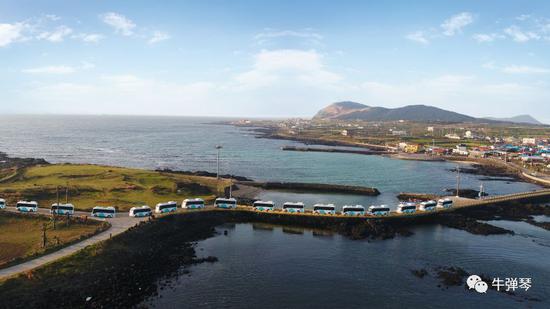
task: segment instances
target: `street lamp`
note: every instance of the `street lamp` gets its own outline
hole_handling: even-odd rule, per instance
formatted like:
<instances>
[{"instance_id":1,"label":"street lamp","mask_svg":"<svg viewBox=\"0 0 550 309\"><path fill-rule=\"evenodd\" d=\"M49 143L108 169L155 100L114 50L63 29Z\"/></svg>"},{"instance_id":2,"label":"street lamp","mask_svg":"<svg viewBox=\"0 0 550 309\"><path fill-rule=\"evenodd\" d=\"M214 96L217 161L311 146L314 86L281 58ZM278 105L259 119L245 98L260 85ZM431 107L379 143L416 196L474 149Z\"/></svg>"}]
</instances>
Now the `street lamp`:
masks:
<instances>
[{"instance_id":1,"label":"street lamp","mask_svg":"<svg viewBox=\"0 0 550 309\"><path fill-rule=\"evenodd\" d=\"M456 170L457 170L457 174L456 179L457 177L457 183L456 196L457 198L460 197L460 193L459 195L460 189L460 167L461 166L457 165Z\"/></svg>"},{"instance_id":2,"label":"street lamp","mask_svg":"<svg viewBox=\"0 0 550 309\"><path fill-rule=\"evenodd\" d=\"M215 148L217 149L217 178L219 181L220 171L220 152L223 147L221 145L217 145Z\"/></svg>"}]
</instances>

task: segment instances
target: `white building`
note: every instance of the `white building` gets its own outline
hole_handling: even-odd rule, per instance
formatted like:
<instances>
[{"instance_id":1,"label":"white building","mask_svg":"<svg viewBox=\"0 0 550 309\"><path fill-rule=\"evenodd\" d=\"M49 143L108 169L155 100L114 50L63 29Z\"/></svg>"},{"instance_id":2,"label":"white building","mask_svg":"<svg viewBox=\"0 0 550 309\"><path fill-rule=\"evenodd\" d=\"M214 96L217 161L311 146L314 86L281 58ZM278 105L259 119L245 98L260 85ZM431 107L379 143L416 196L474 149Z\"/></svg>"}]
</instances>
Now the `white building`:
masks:
<instances>
[{"instance_id":1,"label":"white building","mask_svg":"<svg viewBox=\"0 0 550 309\"><path fill-rule=\"evenodd\" d=\"M522 144L525 145L536 145L537 141L536 142L536 138L523 138L522 140Z\"/></svg>"},{"instance_id":2,"label":"white building","mask_svg":"<svg viewBox=\"0 0 550 309\"><path fill-rule=\"evenodd\" d=\"M460 136L454 133L450 133L452 134L446 134L445 137L449 139L460 140L461 138Z\"/></svg>"},{"instance_id":3,"label":"white building","mask_svg":"<svg viewBox=\"0 0 550 309\"><path fill-rule=\"evenodd\" d=\"M342 136L348 136L348 131L346 130L342 130L341 133Z\"/></svg>"}]
</instances>

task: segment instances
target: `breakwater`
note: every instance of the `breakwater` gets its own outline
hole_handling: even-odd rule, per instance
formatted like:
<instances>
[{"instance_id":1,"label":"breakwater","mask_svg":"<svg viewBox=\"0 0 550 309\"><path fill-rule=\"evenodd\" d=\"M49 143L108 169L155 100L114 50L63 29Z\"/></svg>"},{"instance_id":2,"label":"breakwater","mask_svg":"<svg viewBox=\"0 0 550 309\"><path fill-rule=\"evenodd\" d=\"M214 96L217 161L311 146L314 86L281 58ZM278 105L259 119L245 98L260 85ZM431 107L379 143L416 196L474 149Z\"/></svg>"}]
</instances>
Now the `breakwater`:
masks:
<instances>
[{"instance_id":1,"label":"breakwater","mask_svg":"<svg viewBox=\"0 0 550 309\"><path fill-rule=\"evenodd\" d=\"M318 152L341 153L349 153L353 154L372 155L378 155L387 154L391 153L387 151L371 150L362 150L331 148L308 147L286 146L280 148L284 151L288 151L311 152Z\"/></svg>"},{"instance_id":2,"label":"breakwater","mask_svg":"<svg viewBox=\"0 0 550 309\"><path fill-rule=\"evenodd\" d=\"M260 188L267 190L281 190L299 192L333 193L353 194L373 196L381 195L378 189L370 187L353 186L329 184L311 183L280 182L269 182L247 181L238 181L237 184Z\"/></svg>"}]
</instances>

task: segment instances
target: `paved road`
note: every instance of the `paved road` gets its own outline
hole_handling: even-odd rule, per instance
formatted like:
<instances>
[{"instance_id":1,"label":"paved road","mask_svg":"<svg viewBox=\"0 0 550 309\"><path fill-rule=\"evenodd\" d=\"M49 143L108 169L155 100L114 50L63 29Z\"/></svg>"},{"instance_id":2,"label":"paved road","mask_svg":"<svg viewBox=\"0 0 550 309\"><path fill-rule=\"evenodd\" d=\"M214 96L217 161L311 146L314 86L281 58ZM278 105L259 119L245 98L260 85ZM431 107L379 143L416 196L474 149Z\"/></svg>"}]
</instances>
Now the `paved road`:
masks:
<instances>
[{"instance_id":1,"label":"paved road","mask_svg":"<svg viewBox=\"0 0 550 309\"><path fill-rule=\"evenodd\" d=\"M0 279L18 274L19 273L28 271L58 259L72 254L88 246L109 238L123 232L139 223L140 220L146 220L146 218L137 218L129 217L127 212L122 213L117 213L118 218L106 219L111 225L109 229L101 233L76 244L69 246L57 251L33 260L7 268L0 270ZM458 208L477 206L502 202L506 201L521 200L537 197L550 197L550 189L526 192L490 197L482 199L471 199L451 197L455 203L451 209L439 210L436 212L445 211L453 211ZM414 214L402 214L392 213L390 217L402 217L428 215L433 214L428 212L418 212ZM318 216L310 212L302 214L295 214L276 212L278 214L312 216ZM49 209L40 208L38 213L45 214L49 214ZM74 215L89 215L89 213L76 211ZM15 212L18 210L9 206L6 210ZM238 207L242 209L253 211L251 207ZM215 208L207 205L207 209L201 211L207 211ZM187 212L180 208L177 212Z\"/></svg>"},{"instance_id":2,"label":"paved road","mask_svg":"<svg viewBox=\"0 0 550 309\"><path fill-rule=\"evenodd\" d=\"M121 233L133 226L146 219L129 217L127 213L117 213L118 217L111 219L105 219L112 225L109 229L85 240L51 253L35 259L16 265L6 268L0 270L0 279L12 276L22 272L25 272L41 266L45 264L70 255L88 246L99 242ZM49 209L40 208L38 213L43 214L50 214ZM91 215L87 212L75 211L75 216L86 215ZM9 207L5 210L16 212L18 211L13 207Z\"/></svg>"}]
</instances>

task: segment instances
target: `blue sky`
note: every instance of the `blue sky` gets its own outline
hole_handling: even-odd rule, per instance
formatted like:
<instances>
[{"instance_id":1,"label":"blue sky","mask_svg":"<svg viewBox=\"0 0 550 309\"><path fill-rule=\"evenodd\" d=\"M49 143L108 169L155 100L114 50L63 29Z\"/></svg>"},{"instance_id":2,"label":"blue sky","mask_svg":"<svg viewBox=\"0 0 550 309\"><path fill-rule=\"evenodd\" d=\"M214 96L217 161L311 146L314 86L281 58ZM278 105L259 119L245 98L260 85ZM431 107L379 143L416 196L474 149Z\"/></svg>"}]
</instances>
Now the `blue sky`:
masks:
<instances>
[{"instance_id":1,"label":"blue sky","mask_svg":"<svg viewBox=\"0 0 550 309\"><path fill-rule=\"evenodd\" d=\"M428 104L476 116L509 116L528 113L550 124L550 3L540 1L413 1L277 1L0 1L0 113L127 114L241 116L275 117L313 115L317 110L334 101L351 100L374 106L396 107L411 104Z\"/></svg>"}]
</instances>

